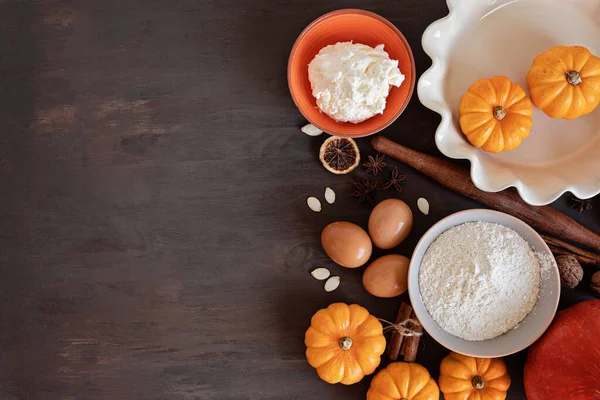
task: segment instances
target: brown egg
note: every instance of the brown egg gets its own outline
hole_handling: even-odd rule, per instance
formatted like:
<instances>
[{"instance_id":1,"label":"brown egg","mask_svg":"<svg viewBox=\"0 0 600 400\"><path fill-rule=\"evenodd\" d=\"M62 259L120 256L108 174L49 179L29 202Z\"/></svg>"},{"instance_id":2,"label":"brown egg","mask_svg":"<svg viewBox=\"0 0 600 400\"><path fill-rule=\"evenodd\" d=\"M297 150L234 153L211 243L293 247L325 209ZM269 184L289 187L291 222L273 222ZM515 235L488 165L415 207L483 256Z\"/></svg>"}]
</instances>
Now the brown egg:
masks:
<instances>
[{"instance_id":1,"label":"brown egg","mask_svg":"<svg viewBox=\"0 0 600 400\"><path fill-rule=\"evenodd\" d=\"M413 215L411 210L405 202L397 199L388 199L381 202L375 207L371 213L368 224L368 230L374 245L379 248L384 249L390 249L400 244L408 236L413 224Z\"/></svg>"},{"instance_id":2,"label":"brown egg","mask_svg":"<svg viewBox=\"0 0 600 400\"><path fill-rule=\"evenodd\" d=\"M321 235L321 243L326 253L333 261L342 266L349 268L356 268L365 264L370 258L372 251L372 244L368 234L362 228L355 224L348 222L341 221L332 223L324 228Z\"/></svg>"},{"instance_id":3,"label":"brown egg","mask_svg":"<svg viewBox=\"0 0 600 400\"><path fill-rule=\"evenodd\" d=\"M369 293L377 297L386 298L396 297L403 293L407 290L408 271L410 260L406 256L392 254L383 256L372 262L365 270L363 277L363 286Z\"/></svg>"}]
</instances>

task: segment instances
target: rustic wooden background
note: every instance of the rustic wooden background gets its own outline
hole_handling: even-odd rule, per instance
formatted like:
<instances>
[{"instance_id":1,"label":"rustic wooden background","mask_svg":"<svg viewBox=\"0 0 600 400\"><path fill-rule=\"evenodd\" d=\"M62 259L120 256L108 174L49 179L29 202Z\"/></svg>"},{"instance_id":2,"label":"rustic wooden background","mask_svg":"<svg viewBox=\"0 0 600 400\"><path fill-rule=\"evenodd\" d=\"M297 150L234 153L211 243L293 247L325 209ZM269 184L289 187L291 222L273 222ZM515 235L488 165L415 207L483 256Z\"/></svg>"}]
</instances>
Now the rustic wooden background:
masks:
<instances>
[{"instance_id":1,"label":"rustic wooden background","mask_svg":"<svg viewBox=\"0 0 600 400\"><path fill-rule=\"evenodd\" d=\"M310 139L298 130L305 123L289 97L286 79L286 61L295 38L306 25L321 14L338 8L359 7L384 15L404 32L414 51L419 75L431 64L419 43L426 25L448 13L443 0L309 0L103 0L0 0L0 399L200 399L207 400L284 399L363 399L371 379L350 387L322 383L304 359L303 336L313 312L335 301L359 302L380 318L393 319L401 299L381 300L366 294L360 283L361 271L338 268L326 258L319 244L320 231L327 223L342 219L365 225L371 207L357 206L350 194L350 181L362 175L337 177L322 169L316 155L324 136ZM409 256L420 235L437 220L453 212L479 205L445 190L409 168L392 162L408 175L401 198L414 207L417 197L427 197L432 209L430 216L418 215L411 237L395 251ZM415 95L409 108L384 134L415 149L437 155L433 137L439 117L422 106ZM446 351L430 339L424 339L418 360L435 375ZM343 278L339 290L329 294L308 273L316 266L327 266ZM513 383L508 399L523 399L522 372L525 352L508 358ZM315 215L305 205L307 195L321 196L326 185L336 189L339 201ZM567 195L555 205L596 231L600 226L596 210L580 215L567 208ZM591 295L585 281L578 290L564 292L561 308ZM364 155L370 154L367 141L360 142ZM392 194L379 193L378 200Z\"/></svg>"}]
</instances>

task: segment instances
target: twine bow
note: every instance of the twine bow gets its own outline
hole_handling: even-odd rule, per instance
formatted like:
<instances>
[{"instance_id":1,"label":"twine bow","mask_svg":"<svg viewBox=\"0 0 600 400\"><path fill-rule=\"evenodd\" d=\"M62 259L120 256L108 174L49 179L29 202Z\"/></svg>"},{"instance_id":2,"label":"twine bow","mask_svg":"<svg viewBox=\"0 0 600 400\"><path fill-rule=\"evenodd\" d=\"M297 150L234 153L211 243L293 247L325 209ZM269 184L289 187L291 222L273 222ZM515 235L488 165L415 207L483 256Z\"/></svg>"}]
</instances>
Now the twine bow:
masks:
<instances>
[{"instance_id":1,"label":"twine bow","mask_svg":"<svg viewBox=\"0 0 600 400\"><path fill-rule=\"evenodd\" d=\"M414 329L422 326L419 321L411 318L407 318L407 319L397 324L383 319L379 319L382 323L389 324L383 330L384 334L392 331L396 332L402 336L407 337L415 336L419 336L423 335L423 332ZM414 328L408 327L410 323Z\"/></svg>"}]
</instances>

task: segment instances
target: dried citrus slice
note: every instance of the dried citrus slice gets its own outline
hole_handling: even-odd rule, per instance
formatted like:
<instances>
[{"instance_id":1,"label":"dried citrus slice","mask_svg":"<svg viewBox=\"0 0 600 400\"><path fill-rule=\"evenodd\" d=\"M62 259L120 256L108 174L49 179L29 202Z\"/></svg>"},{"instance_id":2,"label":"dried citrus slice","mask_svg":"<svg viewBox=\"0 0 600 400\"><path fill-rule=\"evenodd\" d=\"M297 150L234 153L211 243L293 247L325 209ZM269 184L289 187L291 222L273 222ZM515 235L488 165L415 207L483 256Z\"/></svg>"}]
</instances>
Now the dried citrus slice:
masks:
<instances>
[{"instance_id":1,"label":"dried citrus slice","mask_svg":"<svg viewBox=\"0 0 600 400\"><path fill-rule=\"evenodd\" d=\"M360 154L356 142L352 139L332 136L323 143L320 149L320 159L326 169L335 174L345 174L350 172L356 168L360 162Z\"/></svg>"}]
</instances>

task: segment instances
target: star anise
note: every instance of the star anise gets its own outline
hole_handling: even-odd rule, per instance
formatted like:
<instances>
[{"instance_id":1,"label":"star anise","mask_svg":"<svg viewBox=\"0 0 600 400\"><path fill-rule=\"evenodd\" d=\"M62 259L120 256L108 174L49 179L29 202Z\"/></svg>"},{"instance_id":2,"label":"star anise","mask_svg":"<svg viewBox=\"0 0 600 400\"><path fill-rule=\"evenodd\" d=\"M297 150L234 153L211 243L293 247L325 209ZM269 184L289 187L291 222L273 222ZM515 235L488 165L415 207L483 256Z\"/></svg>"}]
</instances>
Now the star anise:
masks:
<instances>
[{"instance_id":1,"label":"star anise","mask_svg":"<svg viewBox=\"0 0 600 400\"><path fill-rule=\"evenodd\" d=\"M397 192L401 192L402 190L401 183L406 179L406 175L404 174L399 174L398 168L394 166L394 169L393 169L390 177L386 179L385 183L380 187L383 189L387 189L393 187Z\"/></svg>"},{"instance_id":2,"label":"star anise","mask_svg":"<svg viewBox=\"0 0 600 400\"><path fill-rule=\"evenodd\" d=\"M358 204L360 204L366 200L371 203L372 199L371 194L376 188L378 182L370 182L367 178L363 178L362 182L353 182L355 190L352 192L352 196L358 197Z\"/></svg>"},{"instance_id":3,"label":"star anise","mask_svg":"<svg viewBox=\"0 0 600 400\"><path fill-rule=\"evenodd\" d=\"M375 158L370 155L368 156L369 162L363 163L363 166L367 168L367 173L371 173L372 172L374 176L377 176L378 172L382 171L383 168L387 166L387 165L388 164L383 161L385 156L381 154L375 156Z\"/></svg>"},{"instance_id":4,"label":"star anise","mask_svg":"<svg viewBox=\"0 0 600 400\"><path fill-rule=\"evenodd\" d=\"M577 209L579 213L583 213L584 211L592 209L592 203L590 199L581 199L574 197L571 199L571 203L569 207Z\"/></svg>"}]
</instances>

